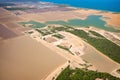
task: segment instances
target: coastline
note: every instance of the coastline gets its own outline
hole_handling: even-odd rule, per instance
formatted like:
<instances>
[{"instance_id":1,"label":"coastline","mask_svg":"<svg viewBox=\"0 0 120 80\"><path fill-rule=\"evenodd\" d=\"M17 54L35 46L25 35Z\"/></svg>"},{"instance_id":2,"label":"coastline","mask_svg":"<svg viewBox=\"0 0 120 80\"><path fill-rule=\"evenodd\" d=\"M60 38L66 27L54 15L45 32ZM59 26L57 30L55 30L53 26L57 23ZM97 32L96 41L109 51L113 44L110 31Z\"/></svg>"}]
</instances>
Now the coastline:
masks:
<instances>
[{"instance_id":1,"label":"coastline","mask_svg":"<svg viewBox=\"0 0 120 80\"><path fill-rule=\"evenodd\" d=\"M46 1L38 1L41 2L47 2L57 5L64 5L70 7L72 7L76 9L82 9L89 10L90 9L99 11L108 12L116 13L120 13L120 11L116 11L106 10L101 9L89 8L82 7L78 6L80 7L77 6L73 6L69 4L59 3Z\"/></svg>"},{"instance_id":2,"label":"coastline","mask_svg":"<svg viewBox=\"0 0 120 80\"><path fill-rule=\"evenodd\" d=\"M55 5L59 5L57 6L61 5L72 8L76 9L80 9L91 10L95 10L99 11L106 12L119 13L120 15L120 11L116 11L106 10L101 9L89 8L82 7L78 6L80 7L69 5L71 4L67 4L61 3L63 4L59 3L52 2L41 0L43 1L19 1L19 3L32 3L30 2L35 3L42 3L40 2L45 3L49 3ZM1 3L18 3L18 1L8 1L6 2L0 2Z\"/></svg>"},{"instance_id":3,"label":"coastline","mask_svg":"<svg viewBox=\"0 0 120 80\"><path fill-rule=\"evenodd\" d=\"M64 5L69 7L67 8L72 8L78 10L82 9L86 10L90 10L99 11L100 13L107 13L116 14L120 14L120 11L116 11L106 10L98 9L90 8L78 7L67 4L62 4L60 5ZM119 25L114 25L112 24L108 21L104 19L102 18L106 16L103 15L105 14L100 15L103 17L101 18L103 21L106 21L106 23L109 23L105 25L109 25L115 29L119 29L120 25L119 26L118 28L115 28ZM55 5L59 5L61 4L60 3L49 2L55 4ZM120 23L120 22L119 21L119 23Z\"/></svg>"}]
</instances>

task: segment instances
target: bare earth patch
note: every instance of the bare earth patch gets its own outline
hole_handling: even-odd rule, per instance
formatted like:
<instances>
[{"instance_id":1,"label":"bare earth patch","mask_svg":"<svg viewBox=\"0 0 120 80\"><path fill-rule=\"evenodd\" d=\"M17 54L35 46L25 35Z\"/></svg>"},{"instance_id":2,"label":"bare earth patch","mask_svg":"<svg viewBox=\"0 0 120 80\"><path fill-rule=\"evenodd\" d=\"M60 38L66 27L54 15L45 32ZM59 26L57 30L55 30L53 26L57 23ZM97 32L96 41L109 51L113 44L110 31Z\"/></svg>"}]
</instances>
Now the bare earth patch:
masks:
<instances>
[{"instance_id":1,"label":"bare earth patch","mask_svg":"<svg viewBox=\"0 0 120 80\"><path fill-rule=\"evenodd\" d=\"M0 75L0 80L40 80L44 79L53 71L58 67L66 62L66 60L58 55L53 51L49 49L43 45L39 42L39 43L33 39L27 36L23 36L8 40L7 40L2 43L0 43Z\"/></svg>"}]
</instances>

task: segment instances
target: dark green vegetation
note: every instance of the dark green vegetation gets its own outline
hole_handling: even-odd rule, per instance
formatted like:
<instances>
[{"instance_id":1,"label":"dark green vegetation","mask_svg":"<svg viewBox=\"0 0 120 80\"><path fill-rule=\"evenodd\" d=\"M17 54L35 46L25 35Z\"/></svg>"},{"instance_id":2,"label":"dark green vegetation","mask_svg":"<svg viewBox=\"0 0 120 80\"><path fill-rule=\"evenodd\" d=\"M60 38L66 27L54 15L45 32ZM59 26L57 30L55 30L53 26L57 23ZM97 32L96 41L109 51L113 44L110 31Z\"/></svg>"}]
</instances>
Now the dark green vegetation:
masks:
<instances>
[{"instance_id":1,"label":"dark green vegetation","mask_svg":"<svg viewBox=\"0 0 120 80\"><path fill-rule=\"evenodd\" d=\"M12 11L15 10L23 10L21 11L25 10L34 9L32 8L7 8L5 7L4 9Z\"/></svg>"},{"instance_id":2,"label":"dark green vegetation","mask_svg":"<svg viewBox=\"0 0 120 80\"><path fill-rule=\"evenodd\" d=\"M103 36L93 31L89 31L89 32L98 37L105 38Z\"/></svg>"},{"instance_id":3,"label":"dark green vegetation","mask_svg":"<svg viewBox=\"0 0 120 80\"><path fill-rule=\"evenodd\" d=\"M41 34L43 35L41 36L49 35L47 34L51 34L53 33L45 29L40 29L42 30L38 29L34 29L37 31Z\"/></svg>"},{"instance_id":4,"label":"dark green vegetation","mask_svg":"<svg viewBox=\"0 0 120 80\"><path fill-rule=\"evenodd\" d=\"M31 34L34 32L31 31L27 33Z\"/></svg>"},{"instance_id":5,"label":"dark green vegetation","mask_svg":"<svg viewBox=\"0 0 120 80\"><path fill-rule=\"evenodd\" d=\"M60 34L53 34L55 35L51 35L57 38L62 39L64 38L64 36Z\"/></svg>"},{"instance_id":6,"label":"dark green vegetation","mask_svg":"<svg viewBox=\"0 0 120 80\"><path fill-rule=\"evenodd\" d=\"M53 26L48 26L48 28L51 32L55 33L61 31L74 30L74 28L69 26L64 25L64 26L57 27Z\"/></svg>"},{"instance_id":7,"label":"dark green vegetation","mask_svg":"<svg viewBox=\"0 0 120 80\"><path fill-rule=\"evenodd\" d=\"M69 48L59 45L56 46L67 51L73 55L74 55L69 49Z\"/></svg>"},{"instance_id":8,"label":"dark green vegetation","mask_svg":"<svg viewBox=\"0 0 120 80\"><path fill-rule=\"evenodd\" d=\"M98 50L106 55L115 61L119 63L120 63L120 46L119 46L105 38L103 38L105 37L93 31L89 31L89 32L98 37L102 37L101 38L97 38L91 37L90 38L89 33L85 32L86 31L71 28L65 27L57 27L53 29L60 31L64 30L65 31L73 34L81 38L90 44Z\"/></svg>"},{"instance_id":9,"label":"dark green vegetation","mask_svg":"<svg viewBox=\"0 0 120 80\"><path fill-rule=\"evenodd\" d=\"M28 27L35 28L39 28L47 26L46 25L39 22L34 21L30 20L32 21L24 22L19 22L19 24L24 25L22 26L26 27L26 24L32 24Z\"/></svg>"},{"instance_id":10,"label":"dark green vegetation","mask_svg":"<svg viewBox=\"0 0 120 80\"><path fill-rule=\"evenodd\" d=\"M118 69L117 72L118 73L120 74L120 69Z\"/></svg>"},{"instance_id":11,"label":"dark green vegetation","mask_svg":"<svg viewBox=\"0 0 120 80\"><path fill-rule=\"evenodd\" d=\"M103 73L95 71L86 70L86 71L81 69L75 68L77 69L72 69L68 66L65 70L63 70L57 78L56 80L94 80L98 78L100 79L107 80L120 80L120 79L113 76L107 73Z\"/></svg>"},{"instance_id":12,"label":"dark green vegetation","mask_svg":"<svg viewBox=\"0 0 120 80\"><path fill-rule=\"evenodd\" d=\"M68 27L54 27L54 25L51 29L53 32L58 31L64 31L68 29Z\"/></svg>"}]
</instances>

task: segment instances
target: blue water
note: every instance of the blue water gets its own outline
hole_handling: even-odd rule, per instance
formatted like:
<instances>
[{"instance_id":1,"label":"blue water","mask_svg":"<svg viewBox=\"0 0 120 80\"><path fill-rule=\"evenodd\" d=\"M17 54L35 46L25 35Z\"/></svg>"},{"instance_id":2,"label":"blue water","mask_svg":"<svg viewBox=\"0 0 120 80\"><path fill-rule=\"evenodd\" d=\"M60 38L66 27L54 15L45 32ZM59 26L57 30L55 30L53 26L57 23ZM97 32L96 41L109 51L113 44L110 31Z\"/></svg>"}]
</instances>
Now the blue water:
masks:
<instances>
[{"instance_id":1,"label":"blue water","mask_svg":"<svg viewBox=\"0 0 120 80\"><path fill-rule=\"evenodd\" d=\"M60 4L64 4L75 7L82 8L94 9L101 10L109 11L116 12L120 12L120 0L0 0L0 2L12 2L10 1L15 2L13 1L20 2L31 2L29 1L36 2L42 1L46 2L50 2Z\"/></svg>"},{"instance_id":2,"label":"blue water","mask_svg":"<svg viewBox=\"0 0 120 80\"><path fill-rule=\"evenodd\" d=\"M88 16L87 19L83 20L79 19L74 19L66 21L68 22L62 21L48 21L43 24L56 24L65 25L76 26L79 27L77 26L82 27L87 27L92 26L102 29L109 31L116 32L120 32L120 30L115 30L117 29L112 28L112 26L106 26L106 22L101 19L101 16L91 15L92 16Z\"/></svg>"},{"instance_id":3,"label":"blue water","mask_svg":"<svg viewBox=\"0 0 120 80\"><path fill-rule=\"evenodd\" d=\"M59 4L64 4L75 7L82 8L94 9L101 10L109 11L116 12L120 12L120 0L43 0L41 1L51 2Z\"/></svg>"}]
</instances>

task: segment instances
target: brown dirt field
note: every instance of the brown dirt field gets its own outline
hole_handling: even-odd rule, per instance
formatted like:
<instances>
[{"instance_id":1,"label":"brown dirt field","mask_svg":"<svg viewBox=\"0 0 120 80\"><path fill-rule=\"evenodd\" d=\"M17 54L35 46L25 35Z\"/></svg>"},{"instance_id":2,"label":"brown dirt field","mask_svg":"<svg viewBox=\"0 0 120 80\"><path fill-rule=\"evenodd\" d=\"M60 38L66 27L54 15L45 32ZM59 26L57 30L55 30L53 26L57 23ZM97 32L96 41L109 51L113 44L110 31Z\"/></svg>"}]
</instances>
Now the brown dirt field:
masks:
<instances>
[{"instance_id":1,"label":"brown dirt field","mask_svg":"<svg viewBox=\"0 0 120 80\"><path fill-rule=\"evenodd\" d=\"M10 22L5 24L8 28L12 29L21 28L22 26L14 22Z\"/></svg>"},{"instance_id":2,"label":"brown dirt field","mask_svg":"<svg viewBox=\"0 0 120 80\"><path fill-rule=\"evenodd\" d=\"M16 34L12 31L4 26L5 25L0 24L0 37L5 38L3 39L7 39L17 37L17 34Z\"/></svg>"},{"instance_id":3,"label":"brown dirt field","mask_svg":"<svg viewBox=\"0 0 120 80\"><path fill-rule=\"evenodd\" d=\"M38 42L27 36L23 36L8 40L7 40L2 43L0 43L0 80L41 80L48 76L48 74L49 74L58 67L66 62L66 60L58 55L53 51L49 49L39 42Z\"/></svg>"},{"instance_id":4,"label":"brown dirt field","mask_svg":"<svg viewBox=\"0 0 120 80\"><path fill-rule=\"evenodd\" d=\"M9 14L11 13L6 10L2 8L0 8L0 18L6 16L7 15L11 15Z\"/></svg>"},{"instance_id":5,"label":"brown dirt field","mask_svg":"<svg viewBox=\"0 0 120 80\"><path fill-rule=\"evenodd\" d=\"M1 18L0 19L0 23L4 23L15 22L23 20L22 19L16 16L12 15L8 16L5 17Z\"/></svg>"},{"instance_id":6,"label":"brown dirt field","mask_svg":"<svg viewBox=\"0 0 120 80\"><path fill-rule=\"evenodd\" d=\"M0 34L1 32L0 36L4 37L4 39L7 39L20 35L18 36L22 35L24 34L18 29L20 29L23 27L18 24L17 25L17 21L21 21L22 19L19 17L6 10L2 8L0 8L0 28L1 26ZM4 24L4 28L3 26Z\"/></svg>"},{"instance_id":7,"label":"brown dirt field","mask_svg":"<svg viewBox=\"0 0 120 80\"><path fill-rule=\"evenodd\" d=\"M28 30L32 30L29 28L25 28L22 26L14 22L10 22L5 24L7 28L11 29L12 31L19 35L23 35L22 31L23 32Z\"/></svg>"},{"instance_id":8,"label":"brown dirt field","mask_svg":"<svg viewBox=\"0 0 120 80\"><path fill-rule=\"evenodd\" d=\"M33 30L30 28L25 27L27 28L19 28L18 30L22 32L28 31L29 30Z\"/></svg>"},{"instance_id":9,"label":"brown dirt field","mask_svg":"<svg viewBox=\"0 0 120 80\"><path fill-rule=\"evenodd\" d=\"M2 8L0 8L0 23L4 24L3 23L13 22L22 21L23 19L18 16L17 16L13 14L9 11L6 10Z\"/></svg>"},{"instance_id":10,"label":"brown dirt field","mask_svg":"<svg viewBox=\"0 0 120 80\"><path fill-rule=\"evenodd\" d=\"M48 37L44 40L50 43L57 41L57 39L53 37Z\"/></svg>"},{"instance_id":11,"label":"brown dirt field","mask_svg":"<svg viewBox=\"0 0 120 80\"><path fill-rule=\"evenodd\" d=\"M4 25L15 33L20 36L20 35L24 35L23 34L22 32L24 31L19 30L23 28L22 26L14 22L11 22L7 23Z\"/></svg>"}]
</instances>

